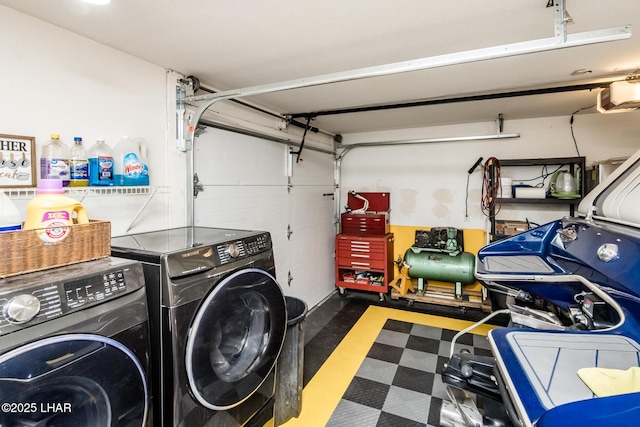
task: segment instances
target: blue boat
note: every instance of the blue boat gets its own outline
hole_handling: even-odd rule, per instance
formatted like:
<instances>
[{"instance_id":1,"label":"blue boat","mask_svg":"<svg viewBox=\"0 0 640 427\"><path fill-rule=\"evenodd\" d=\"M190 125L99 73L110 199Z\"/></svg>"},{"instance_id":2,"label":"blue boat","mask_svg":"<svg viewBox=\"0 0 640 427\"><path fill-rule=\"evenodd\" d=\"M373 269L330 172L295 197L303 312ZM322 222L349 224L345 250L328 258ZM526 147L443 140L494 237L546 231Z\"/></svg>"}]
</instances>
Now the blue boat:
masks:
<instances>
[{"instance_id":1,"label":"blue boat","mask_svg":"<svg viewBox=\"0 0 640 427\"><path fill-rule=\"evenodd\" d=\"M600 426L604 423L617 426L640 426L640 279L640 150L619 167L580 202L577 216L560 219L484 247L477 254L475 277L491 294L495 309L482 323L501 313L510 314L509 327L496 328L488 334L492 357L465 353L453 354L442 375L451 401L442 402L441 426L554 426L563 425ZM483 396L484 409L478 409L476 396Z\"/></svg>"}]
</instances>

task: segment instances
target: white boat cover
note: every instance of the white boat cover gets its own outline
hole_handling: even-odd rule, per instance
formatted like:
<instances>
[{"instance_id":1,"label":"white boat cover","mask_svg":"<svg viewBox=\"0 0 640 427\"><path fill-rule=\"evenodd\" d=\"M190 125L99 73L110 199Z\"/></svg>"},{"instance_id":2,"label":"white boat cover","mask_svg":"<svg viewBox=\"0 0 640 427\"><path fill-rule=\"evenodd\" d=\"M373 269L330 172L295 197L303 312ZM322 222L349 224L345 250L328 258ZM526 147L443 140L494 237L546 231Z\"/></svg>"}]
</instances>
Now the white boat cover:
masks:
<instances>
[{"instance_id":1,"label":"white boat cover","mask_svg":"<svg viewBox=\"0 0 640 427\"><path fill-rule=\"evenodd\" d=\"M640 149L616 169L601 183L585 196L578 206L578 216L588 217L591 215L614 222L640 227Z\"/></svg>"}]
</instances>

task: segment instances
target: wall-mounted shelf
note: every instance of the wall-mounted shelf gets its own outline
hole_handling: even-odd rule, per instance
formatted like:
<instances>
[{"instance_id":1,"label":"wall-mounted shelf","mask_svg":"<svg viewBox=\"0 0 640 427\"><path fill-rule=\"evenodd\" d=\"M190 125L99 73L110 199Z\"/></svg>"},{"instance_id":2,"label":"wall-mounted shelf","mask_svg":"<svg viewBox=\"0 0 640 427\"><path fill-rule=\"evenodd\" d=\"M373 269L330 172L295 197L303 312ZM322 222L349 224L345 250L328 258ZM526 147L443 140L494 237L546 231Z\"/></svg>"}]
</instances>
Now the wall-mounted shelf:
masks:
<instances>
[{"instance_id":1,"label":"wall-mounted shelf","mask_svg":"<svg viewBox=\"0 0 640 427\"><path fill-rule=\"evenodd\" d=\"M568 199L562 199L556 198L548 197L543 199L527 198L500 198L501 203L506 204L558 204L563 205L580 203L581 198L577 199L576 198Z\"/></svg>"},{"instance_id":2,"label":"wall-mounted shelf","mask_svg":"<svg viewBox=\"0 0 640 427\"><path fill-rule=\"evenodd\" d=\"M127 186L119 187L111 186L99 187L65 187L65 195L72 197L95 197L106 196L153 195L159 193L165 193L169 191L169 187L134 186ZM33 198L37 195L37 188L1 188L10 199L19 200L25 200Z\"/></svg>"},{"instance_id":3,"label":"wall-mounted shelf","mask_svg":"<svg viewBox=\"0 0 640 427\"><path fill-rule=\"evenodd\" d=\"M117 186L93 187L90 186L86 187L65 187L64 192L66 196L72 197L77 199L81 202L87 197L125 196L148 196L132 220L126 230L128 232L155 195L170 192L170 187L134 186ZM37 195L37 188L0 188L10 199L17 200L29 200L33 198Z\"/></svg>"},{"instance_id":4,"label":"wall-mounted shelf","mask_svg":"<svg viewBox=\"0 0 640 427\"><path fill-rule=\"evenodd\" d=\"M518 159L499 159L500 168L507 167L519 167L542 166L556 165L557 166L568 166L569 171L574 177L577 170L580 169L580 176L578 188L581 195L585 196L585 157L558 157L554 158ZM583 198L576 198L564 199L552 197L547 197L542 199L524 198L498 198L498 204L547 205L561 205L568 206L570 215L574 216L576 207ZM490 235L490 240L495 240L496 232L496 211L494 206L490 213L490 222L491 226ZM489 171L492 186L496 180L496 175L495 166L491 166Z\"/></svg>"}]
</instances>

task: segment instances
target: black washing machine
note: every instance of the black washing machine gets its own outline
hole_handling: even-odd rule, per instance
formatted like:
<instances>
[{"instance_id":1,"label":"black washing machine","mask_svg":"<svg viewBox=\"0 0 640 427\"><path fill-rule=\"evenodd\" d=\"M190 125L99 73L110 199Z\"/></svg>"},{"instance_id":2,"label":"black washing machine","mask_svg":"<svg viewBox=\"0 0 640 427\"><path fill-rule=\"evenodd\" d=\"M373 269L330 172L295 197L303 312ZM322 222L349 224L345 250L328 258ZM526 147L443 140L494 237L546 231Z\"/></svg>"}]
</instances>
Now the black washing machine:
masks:
<instances>
[{"instance_id":1,"label":"black washing machine","mask_svg":"<svg viewBox=\"0 0 640 427\"><path fill-rule=\"evenodd\" d=\"M117 237L112 239L112 255L141 261L144 266L149 304L154 371L154 396L158 396L155 418L161 420L157 425L172 426L261 426L272 417L275 380L274 367L284 342L287 320L285 297L275 278L275 267L270 233L265 232L197 227L183 227Z\"/></svg>"},{"instance_id":2,"label":"black washing machine","mask_svg":"<svg viewBox=\"0 0 640 427\"><path fill-rule=\"evenodd\" d=\"M149 329L142 263L122 259L105 258L63 267L0 279L0 426L62 426L135 427L152 425L151 415Z\"/></svg>"}]
</instances>

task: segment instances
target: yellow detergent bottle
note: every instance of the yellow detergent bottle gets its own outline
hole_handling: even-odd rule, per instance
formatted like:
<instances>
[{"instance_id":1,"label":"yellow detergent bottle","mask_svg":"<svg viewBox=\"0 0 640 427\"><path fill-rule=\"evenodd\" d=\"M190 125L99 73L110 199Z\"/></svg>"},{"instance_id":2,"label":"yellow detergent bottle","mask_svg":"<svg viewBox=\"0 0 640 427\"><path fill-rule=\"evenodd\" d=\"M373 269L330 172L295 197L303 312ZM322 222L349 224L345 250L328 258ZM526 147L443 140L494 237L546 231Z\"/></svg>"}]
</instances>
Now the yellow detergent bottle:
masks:
<instances>
[{"instance_id":1,"label":"yellow detergent bottle","mask_svg":"<svg viewBox=\"0 0 640 427\"><path fill-rule=\"evenodd\" d=\"M27 205L27 216L23 229L35 229L42 241L49 243L56 243L61 241L67 237L71 231L70 226L75 223L80 224L85 224L89 222L88 216L85 207L75 199L65 196L62 181L55 179L41 179L37 195Z\"/></svg>"}]
</instances>

